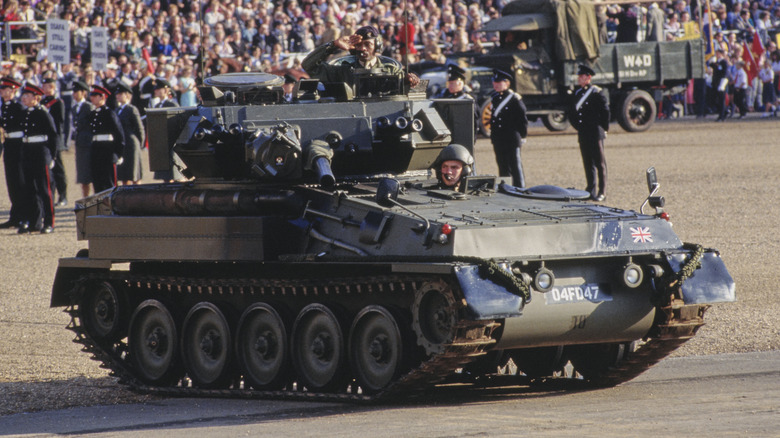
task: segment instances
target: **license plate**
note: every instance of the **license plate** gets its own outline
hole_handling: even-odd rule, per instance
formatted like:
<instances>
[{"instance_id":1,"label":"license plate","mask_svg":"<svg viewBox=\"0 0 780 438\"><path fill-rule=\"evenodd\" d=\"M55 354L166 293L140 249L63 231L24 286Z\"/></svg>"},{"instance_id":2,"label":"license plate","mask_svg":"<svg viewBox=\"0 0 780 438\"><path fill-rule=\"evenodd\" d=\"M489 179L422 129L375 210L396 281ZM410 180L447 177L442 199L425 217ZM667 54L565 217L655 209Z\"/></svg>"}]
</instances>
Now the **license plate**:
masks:
<instances>
[{"instance_id":1,"label":"license plate","mask_svg":"<svg viewBox=\"0 0 780 438\"><path fill-rule=\"evenodd\" d=\"M612 297L609 289L609 285L603 284L590 283L577 286L555 286L548 292L544 294L545 298L546 304L565 304L583 302L597 302L612 301Z\"/></svg>"}]
</instances>

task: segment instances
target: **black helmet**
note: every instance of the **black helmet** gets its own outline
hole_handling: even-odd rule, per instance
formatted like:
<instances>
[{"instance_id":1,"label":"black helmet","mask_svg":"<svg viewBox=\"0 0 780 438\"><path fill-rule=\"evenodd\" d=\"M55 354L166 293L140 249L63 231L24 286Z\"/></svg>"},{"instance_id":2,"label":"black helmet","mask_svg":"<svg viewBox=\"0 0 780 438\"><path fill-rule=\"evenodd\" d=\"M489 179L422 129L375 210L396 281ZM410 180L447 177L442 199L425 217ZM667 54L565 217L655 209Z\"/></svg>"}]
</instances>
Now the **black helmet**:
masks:
<instances>
[{"instance_id":1,"label":"black helmet","mask_svg":"<svg viewBox=\"0 0 780 438\"><path fill-rule=\"evenodd\" d=\"M443 162L451 160L461 161L464 165L462 175L467 175L471 174L474 161L473 157L466 147L459 144L453 143L442 149L436 159L430 167L434 169L438 178L441 179L441 166Z\"/></svg>"}]
</instances>

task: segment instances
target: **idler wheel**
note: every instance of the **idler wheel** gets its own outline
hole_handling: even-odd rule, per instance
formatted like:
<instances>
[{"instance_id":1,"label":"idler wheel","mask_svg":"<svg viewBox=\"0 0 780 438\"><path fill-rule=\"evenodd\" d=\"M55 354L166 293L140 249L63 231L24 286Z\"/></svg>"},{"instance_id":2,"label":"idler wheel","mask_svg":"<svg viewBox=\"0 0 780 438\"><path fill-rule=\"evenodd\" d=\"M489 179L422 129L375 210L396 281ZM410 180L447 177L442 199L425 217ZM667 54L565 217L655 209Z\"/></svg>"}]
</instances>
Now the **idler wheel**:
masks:
<instances>
[{"instance_id":1,"label":"idler wheel","mask_svg":"<svg viewBox=\"0 0 780 438\"><path fill-rule=\"evenodd\" d=\"M194 306L188 313L184 321L182 332L182 353L184 365L189 377L197 387L214 388L226 387L230 382L230 372L229 359L231 355L231 346L230 329L226 319L223 314L213 303L201 302Z\"/></svg>"},{"instance_id":2,"label":"idler wheel","mask_svg":"<svg viewBox=\"0 0 780 438\"><path fill-rule=\"evenodd\" d=\"M375 393L388 385L398 375L401 368L403 353L403 343L398 324L390 312L382 306L371 305L362 309L355 318L350 332L349 353L352 369L358 382L364 393Z\"/></svg>"},{"instance_id":3,"label":"idler wheel","mask_svg":"<svg viewBox=\"0 0 780 438\"><path fill-rule=\"evenodd\" d=\"M441 352L445 344L453 340L457 312L454 298L450 286L442 280L426 283L416 292L413 307L413 328L417 336L417 343L424 348L428 355Z\"/></svg>"},{"instance_id":4,"label":"idler wheel","mask_svg":"<svg viewBox=\"0 0 780 438\"><path fill-rule=\"evenodd\" d=\"M245 383L256 389L263 390L273 390L282 388L287 384L289 376L289 356L287 332L283 319L273 307L264 303L257 303L248 308L240 319L236 339L236 349L239 367L244 377Z\"/></svg>"},{"instance_id":5,"label":"idler wheel","mask_svg":"<svg viewBox=\"0 0 780 438\"><path fill-rule=\"evenodd\" d=\"M343 332L336 316L330 309L323 305L314 303L303 308L294 322L291 339L292 360L301 384L311 391L331 391L340 388L345 382L345 349Z\"/></svg>"},{"instance_id":6,"label":"idler wheel","mask_svg":"<svg viewBox=\"0 0 780 438\"><path fill-rule=\"evenodd\" d=\"M113 342L122 337L119 334L121 327L121 313L122 309L119 296L115 288L108 281L102 281L97 283L91 282L87 284L81 301L79 304L79 312L81 320L89 334L98 341L104 341Z\"/></svg>"},{"instance_id":7,"label":"idler wheel","mask_svg":"<svg viewBox=\"0 0 780 438\"><path fill-rule=\"evenodd\" d=\"M180 370L176 365L178 340L175 322L170 313L162 303L156 300L146 300L138 306L132 316L128 335L129 359L137 372L137 376L146 383L154 385L166 385L176 382L181 375Z\"/></svg>"}]
</instances>

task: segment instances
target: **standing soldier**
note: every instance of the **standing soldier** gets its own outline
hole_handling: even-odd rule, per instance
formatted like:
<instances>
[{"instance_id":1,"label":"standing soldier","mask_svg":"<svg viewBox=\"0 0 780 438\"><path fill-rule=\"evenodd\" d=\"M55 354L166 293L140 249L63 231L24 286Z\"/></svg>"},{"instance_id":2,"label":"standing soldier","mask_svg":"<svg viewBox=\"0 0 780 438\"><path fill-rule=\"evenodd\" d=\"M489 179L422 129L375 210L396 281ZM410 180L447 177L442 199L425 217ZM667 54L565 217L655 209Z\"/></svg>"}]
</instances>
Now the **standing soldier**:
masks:
<instances>
[{"instance_id":1,"label":"standing soldier","mask_svg":"<svg viewBox=\"0 0 780 438\"><path fill-rule=\"evenodd\" d=\"M494 91L492 99L491 134L490 135L498 166L499 176L512 176L512 185L518 187L525 187L525 183L521 159L521 147L526 141L528 121L526 115L526 108L520 96L515 93L510 89L511 77L508 73L495 68L492 79Z\"/></svg>"},{"instance_id":2,"label":"standing soldier","mask_svg":"<svg viewBox=\"0 0 780 438\"><path fill-rule=\"evenodd\" d=\"M125 146L123 156L123 163L117 167L117 179L123 182L124 186L139 182L142 178L141 145L144 140L145 133L140 114L137 108L130 103L132 96L132 91L130 87L123 82L119 82L116 93L116 97L118 106L117 111L117 115L123 129L125 140Z\"/></svg>"},{"instance_id":3,"label":"standing soldier","mask_svg":"<svg viewBox=\"0 0 780 438\"><path fill-rule=\"evenodd\" d=\"M87 94L90 90L89 86L84 82L80 80L73 81L73 98L74 102L73 111L74 128L73 127L76 158L76 182L81 185L82 193L83 198L89 196L90 192L90 184L92 184L90 151L92 139L92 131L91 126L93 105L86 98Z\"/></svg>"},{"instance_id":4,"label":"standing soldier","mask_svg":"<svg viewBox=\"0 0 780 438\"><path fill-rule=\"evenodd\" d=\"M57 80L51 77L43 79L41 88L44 92L44 96L40 104L47 109L53 120L57 131L57 145L54 157L54 166L51 171L53 181L52 190L52 195L55 189L59 194L59 198L55 206L63 206L67 204L67 181L64 164L62 160L61 153L65 148L66 140L64 137L65 111L65 105L63 101L56 97L57 89Z\"/></svg>"},{"instance_id":5,"label":"standing soldier","mask_svg":"<svg viewBox=\"0 0 780 438\"><path fill-rule=\"evenodd\" d=\"M22 89L21 102L26 109L22 118L23 140L23 170L26 193L30 198L27 203L27 211L25 220L29 226L20 226L19 233L38 231L44 234L52 233L54 226L54 210L50 185L49 173L57 147L57 131L51 115L39 104L44 93L42 89L32 84L28 84Z\"/></svg>"},{"instance_id":6,"label":"standing soldier","mask_svg":"<svg viewBox=\"0 0 780 438\"><path fill-rule=\"evenodd\" d=\"M572 105L570 109L569 120L578 133L578 139L587 181L586 191L590 192L592 199L600 202L606 199L606 188L607 170L604 149L604 141L609 127L610 113L606 98L599 87L590 84L592 77L595 73L591 68L585 65L580 65L578 71L578 83L580 87L574 92Z\"/></svg>"},{"instance_id":7,"label":"standing soldier","mask_svg":"<svg viewBox=\"0 0 780 438\"><path fill-rule=\"evenodd\" d=\"M73 71L73 63L63 63L60 68L60 72L58 79L60 90L60 96L65 106L65 119L63 137L65 143L64 146L65 150L69 150L69 141L71 138L71 130L73 122L73 114L72 110L73 106L73 100L72 96L73 92L73 82L77 79L77 75L75 71Z\"/></svg>"},{"instance_id":8,"label":"standing soldier","mask_svg":"<svg viewBox=\"0 0 780 438\"><path fill-rule=\"evenodd\" d=\"M23 137L24 133L21 125L24 109L14 98L17 90L22 87L20 83L9 77L5 77L0 80L0 96L2 100L2 112L0 116L0 126L2 130L5 175L11 206L8 221L0 224L0 228L5 229L20 226L24 219L25 204L24 183L21 156L23 145Z\"/></svg>"},{"instance_id":9,"label":"standing soldier","mask_svg":"<svg viewBox=\"0 0 780 438\"><path fill-rule=\"evenodd\" d=\"M458 99L469 99L475 102L474 98L464 90L465 86L466 72L463 68L451 63L448 67L448 74L447 87L439 95L440 98ZM478 113L475 103L474 106L474 119L475 133L478 128L479 112Z\"/></svg>"},{"instance_id":10,"label":"standing soldier","mask_svg":"<svg viewBox=\"0 0 780 438\"><path fill-rule=\"evenodd\" d=\"M94 85L90 94L90 99L95 108L91 113L91 119L90 124L92 135L90 150L90 166L94 191L98 193L116 186L116 163L120 162L125 143L123 130L115 112L108 108L106 102L111 93L106 88Z\"/></svg>"}]
</instances>

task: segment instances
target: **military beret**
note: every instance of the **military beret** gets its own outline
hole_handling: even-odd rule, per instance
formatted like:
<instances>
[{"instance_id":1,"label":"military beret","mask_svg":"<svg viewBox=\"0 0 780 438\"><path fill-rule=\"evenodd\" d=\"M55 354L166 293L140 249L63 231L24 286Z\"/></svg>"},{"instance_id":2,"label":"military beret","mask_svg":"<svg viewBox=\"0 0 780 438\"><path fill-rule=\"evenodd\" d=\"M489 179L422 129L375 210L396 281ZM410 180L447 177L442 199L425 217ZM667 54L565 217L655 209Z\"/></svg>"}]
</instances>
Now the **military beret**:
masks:
<instances>
[{"instance_id":1,"label":"military beret","mask_svg":"<svg viewBox=\"0 0 780 438\"><path fill-rule=\"evenodd\" d=\"M595 75L595 71L591 68L586 65L582 64L578 65L578 70L577 75L587 75L591 76Z\"/></svg>"},{"instance_id":2,"label":"military beret","mask_svg":"<svg viewBox=\"0 0 780 438\"><path fill-rule=\"evenodd\" d=\"M498 69L494 69L493 72L492 82L498 82L506 80L511 82L512 78L510 74L504 71Z\"/></svg>"},{"instance_id":3,"label":"military beret","mask_svg":"<svg viewBox=\"0 0 780 438\"><path fill-rule=\"evenodd\" d=\"M466 71L462 68L454 64L450 64L448 67L448 81L452 81L458 79L465 80L466 76L465 75Z\"/></svg>"},{"instance_id":4,"label":"military beret","mask_svg":"<svg viewBox=\"0 0 780 438\"><path fill-rule=\"evenodd\" d=\"M44 94L43 90L36 86L28 83L24 87L22 91L22 94L26 93L30 93L39 96L43 96Z\"/></svg>"}]
</instances>

